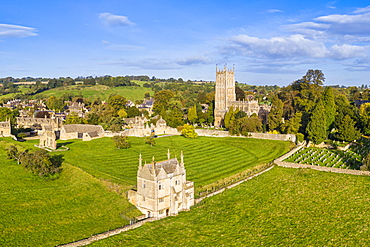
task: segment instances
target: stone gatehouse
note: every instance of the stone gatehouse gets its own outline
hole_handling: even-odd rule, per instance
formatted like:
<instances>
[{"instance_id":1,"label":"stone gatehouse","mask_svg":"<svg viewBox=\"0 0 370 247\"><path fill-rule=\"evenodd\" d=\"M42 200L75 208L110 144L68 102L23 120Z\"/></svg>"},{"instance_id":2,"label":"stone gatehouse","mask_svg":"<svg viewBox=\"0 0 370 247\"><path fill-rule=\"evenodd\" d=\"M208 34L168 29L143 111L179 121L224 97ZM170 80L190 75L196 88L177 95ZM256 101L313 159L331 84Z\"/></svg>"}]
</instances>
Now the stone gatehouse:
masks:
<instances>
[{"instance_id":1,"label":"stone gatehouse","mask_svg":"<svg viewBox=\"0 0 370 247\"><path fill-rule=\"evenodd\" d=\"M147 217L163 217L173 215L177 215L179 211L189 210L194 204L194 183L186 180L186 172L184 164L184 157L181 151L180 162L175 158L171 158L168 150L167 160L157 162L153 159L151 163L142 165L141 153L139 159L139 164L137 176L137 191L131 191L129 194L129 200Z\"/></svg>"}]
</instances>

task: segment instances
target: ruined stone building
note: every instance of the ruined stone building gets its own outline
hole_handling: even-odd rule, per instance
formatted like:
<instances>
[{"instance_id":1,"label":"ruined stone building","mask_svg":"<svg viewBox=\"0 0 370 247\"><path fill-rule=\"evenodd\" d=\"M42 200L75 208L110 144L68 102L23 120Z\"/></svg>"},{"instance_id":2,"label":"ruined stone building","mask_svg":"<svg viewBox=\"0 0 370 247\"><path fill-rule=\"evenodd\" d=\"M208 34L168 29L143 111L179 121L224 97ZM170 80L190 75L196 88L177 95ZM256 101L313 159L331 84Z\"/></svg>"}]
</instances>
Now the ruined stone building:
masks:
<instances>
[{"instance_id":1,"label":"ruined stone building","mask_svg":"<svg viewBox=\"0 0 370 247\"><path fill-rule=\"evenodd\" d=\"M235 88L234 69L230 70L225 66L223 70L216 68L216 75L215 98L214 121L215 127L221 127L223 124L223 120L225 115L227 111L229 111L230 107L234 107L234 109L238 109L245 112L247 116L251 116L254 112L258 116L266 123L268 114L270 110L270 106L259 104L257 100L237 101L236 98Z\"/></svg>"},{"instance_id":2,"label":"ruined stone building","mask_svg":"<svg viewBox=\"0 0 370 247\"><path fill-rule=\"evenodd\" d=\"M194 183L186 180L186 170L184 164L184 157L181 151L180 162L175 158L171 158L168 150L167 160L156 162L154 160L154 156L151 163L142 165L142 159L140 154L138 171L137 174L137 191L132 191L129 195L129 200L147 217L163 217L177 214L181 211L190 209L190 207L194 205Z\"/></svg>"},{"instance_id":3,"label":"ruined stone building","mask_svg":"<svg viewBox=\"0 0 370 247\"><path fill-rule=\"evenodd\" d=\"M40 136L39 147L44 148L52 149L53 150L57 149L56 135L51 126L44 126L43 134Z\"/></svg>"},{"instance_id":4,"label":"ruined stone building","mask_svg":"<svg viewBox=\"0 0 370 247\"><path fill-rule=\"evenodd\" d=\"M11 131L11 126L10 119L4 122L0 122L0 137L10 137L12 136Z\"/></svg>"}]
</instances>

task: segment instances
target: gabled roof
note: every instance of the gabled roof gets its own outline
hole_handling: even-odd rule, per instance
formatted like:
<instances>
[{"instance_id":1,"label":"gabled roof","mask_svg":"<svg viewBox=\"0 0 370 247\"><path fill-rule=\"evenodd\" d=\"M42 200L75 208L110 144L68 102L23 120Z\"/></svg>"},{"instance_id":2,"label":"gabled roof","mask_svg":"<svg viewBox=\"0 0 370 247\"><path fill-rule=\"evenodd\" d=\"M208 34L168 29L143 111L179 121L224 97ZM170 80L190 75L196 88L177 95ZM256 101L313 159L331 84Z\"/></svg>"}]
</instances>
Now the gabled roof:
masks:
<instances>
[{"instance_id":1,"label":"gabled roof","mask_svg":"<svg viewBox=\"0 0 370 247\"><path fill-rule=\"evenodd\" d=\"M174 159L170 159L158 162L151 163L147 164L145 164L143 168L140 170L138 175L141 177L149 178L148 175L148 171L152 177L153 173L153 164L154 166L155 177L156 177L160 176L161 177L165 176L166 178L168 174L172 174L177 175L182 174L186 171L181 167L177 159L175 157Z\"/></svg>"},{"instance_id":2,"label":"gabled roof","mask_svg":"<svg viewBox=\"0 0 370 247\"><path fill-rule=\"evenodd\" d=\"M78 124L72 124L68 125L63 125L62 128L67 133L72 133L76 132L81 133L90 133L95 132L98 134L103 132L104 131L101 125L96 125Z\"/></svg>"}]
</instances>

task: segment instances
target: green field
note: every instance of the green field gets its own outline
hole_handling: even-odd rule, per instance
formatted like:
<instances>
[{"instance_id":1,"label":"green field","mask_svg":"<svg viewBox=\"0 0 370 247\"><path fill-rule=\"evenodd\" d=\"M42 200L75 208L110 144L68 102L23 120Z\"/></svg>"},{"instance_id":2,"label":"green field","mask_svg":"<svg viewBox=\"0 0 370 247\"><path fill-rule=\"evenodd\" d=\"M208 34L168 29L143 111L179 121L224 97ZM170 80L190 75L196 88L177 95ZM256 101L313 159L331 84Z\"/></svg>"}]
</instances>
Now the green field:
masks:
<instances>
[{"instance_id":1,"label":"green field","mask_svg":"<svg viewBox=\"0 0 370 247\"><path fill-rule=\"evenodd\" d=\"M128 188L135 185L139 154L142 153L143 160L150 163L154 155L157 161L166 159L169 148L173 158L176 154L178 158L182 149L184 154L185 164L187 171L187 177L190 181L194 181L196 186L209 184L262 163L267 163L271 161L289 150L290 142L244 138L222 138L200 137L196 139L188 139L181 136L170 136L172 137L156 138L156 146L151 147L145 143L143 138L128 137L133 147L129 149L118 149L114 147L111 138L104 138L93 140L89 142L84 142L77 140L64 142L71 150L65 153L65 158L66 162L72 164L97 177L110 180L125 186Z\"/></svg>"},{"instance_id":2,"label":"green field","mask_svg":"<svg viewBox=\"0 0 370 247\"><path fill-rule=\"evenodd\" d=\"M58 141L59 145L63 144L71 149L66 152L57 152L52 154L64 155L65 162L61 176L55 181L42 179L25 172L15 161L5 159L4 144L17 143L9 138L0 138L0 246L53 246L88 237L95 234L127 224L127 218L121 218L122 214L129 218L140 214L124 197L109 191L108 187L123 194L135 185L139 154L141 151L144 161L150 162L153 155L158 160L166 159L167 149L171 150L173 156L179 157L181 149L183 151L189 180L194 181L196 188L200 185L212 183L218 180L263 163L270 161L289 150L290 143L286 142L241 138L210 138L202 137L195 139L189 139L179 136L156 138L157 146L151 147L145 143L143 138L129 138L133 148L125 150L119 150L114 147L111 138L103 138L85 142L78 140ZM36 148L32 146L38 143L37 139L16 144L28 148ZM107 180L119 185L107 184Z\"/></svg>"},{"instance_id":3,"label":"green field","mask_svg":"<svg viewBox=\"0 0 370 247\"><path fill-rule=\"evenodd\" d=\"M181 213L175 217L169 217L156 222L148 223L141 227L95 243L91 246L256 246L369 246L370 218L368 210L370 201L370 177L329 173L306 169L293 169L276 167L270 171L223 193L212 197L193 207L190 211Z\"/></svg>"},{"instance_id":4,"label":"green field","mask_svg":"<svg viewBox=\"0 0 370 247\"><path fill-rule=\"evenodd\" d=\"M62 174L59 179L53 181L42 179L25 172L23 168L15 162L7 159L3 150L4 143L2 141L0 151L0 246L53 246L87 237L94 233L98 233L127 224L128 220L119 216L122 212L129 217L139 214L137 210L127 211L130 206L126 199L113 192L109 192L107 187L103 185L99 180L75 167L64 165Z\"/></svg>"},{"instance_id":5,"label":"green field","mask_svg":"<svg viewBox=\"0 0 370 247\"><path fill-rule=\"evenodd\" d=\"M154 94L150 88L146 88L137 86L113 87L111 88L107 86L103 85L88 86L80 85L74 85L72 86L68 86L60 87L44 91L36 95L38 97L44 97L46 98L50 96L60 97L66 93L71 93L75 95L82 94L86 98L93 100L99 98L103 100L107 101L110 95L115 94L121 95L134 102L137 100L142 100L144 97L144 93L149 92L153 96Z\"/></svg>"}]
</instances>

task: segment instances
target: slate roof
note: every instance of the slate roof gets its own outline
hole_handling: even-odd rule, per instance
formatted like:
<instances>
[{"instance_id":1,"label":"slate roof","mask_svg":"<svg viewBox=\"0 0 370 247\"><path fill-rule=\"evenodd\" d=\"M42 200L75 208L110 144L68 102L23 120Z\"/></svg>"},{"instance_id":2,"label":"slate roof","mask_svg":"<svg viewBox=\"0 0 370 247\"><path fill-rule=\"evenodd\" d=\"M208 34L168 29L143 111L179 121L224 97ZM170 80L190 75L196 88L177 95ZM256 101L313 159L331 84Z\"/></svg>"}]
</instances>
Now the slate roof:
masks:
<instances>
[{"instance_id":1,"label":"slate roof","mask_svg":"<svg viewBox=\"0 0 370 247\"><path fill-rule=\"evenodd\" d=\"M68 133L72 133L76 132L81 133L91 133L95 132L98 136L98 134L103 132L103 130L102 126L98 125L77 124L76 124L72 124L68 125L63 125L62 128L64 128L65 132Z\"/></svg>"},{"instance_id":2,"label":"slate roof","mask_svg":"<svg viewBox=\"0 0 370 247\"><path fill-rule=\"evenodd\" d=\"M163 169L167 174L171 174L175 173L177 167L180 167L178 160L175 158L173 159L171 159L158 162L154 162L155 166L154 165L156 176L157 176L161 170L163 167ZM152 174L152 169L153 163L150 163L145 165L151 172Z\"/></svg>"}]
</instances>

